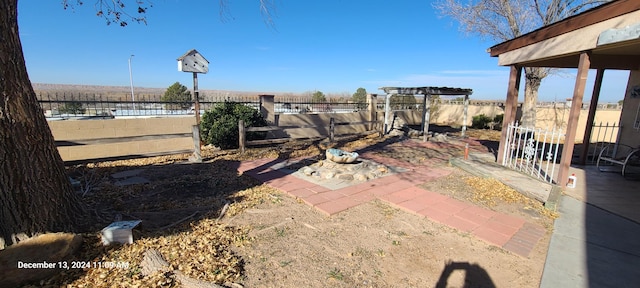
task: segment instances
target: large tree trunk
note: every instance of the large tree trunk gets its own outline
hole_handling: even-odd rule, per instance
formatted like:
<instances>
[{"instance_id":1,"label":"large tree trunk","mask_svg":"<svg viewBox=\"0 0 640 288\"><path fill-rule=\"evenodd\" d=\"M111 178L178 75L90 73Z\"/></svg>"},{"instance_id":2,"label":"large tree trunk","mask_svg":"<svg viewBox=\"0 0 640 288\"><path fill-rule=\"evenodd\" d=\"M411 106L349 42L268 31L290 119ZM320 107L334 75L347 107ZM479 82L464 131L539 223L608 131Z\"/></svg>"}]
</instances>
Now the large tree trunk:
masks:
<instances>
[{"instance_id":1,"label":"large tree trunk","mask_svg":"<svg viewBox=\"0 0 640 288\"><path fill-rule=\"evenodd\" d=\"M548 68L531 67L525 67L525 81L524 102L522 108L522 115L520 123L522 127L535 128L536 116L536 106L538 99L538 91L542 81L548 74L549 70Z\"/></svg>"},{"instance_id":2,"label":"large tree trunk","mask_svg":"<svg viewBox=\"0 0 640 288\"><path fill-rule=\"evenodd\" d=\"M29 80L18 32L17 15L17 0L0 0L0 248L15 243L17 239L41 232L51 232L72 231L77 228L84 209L73 191L65 171L64 164L56 148L53 137Z\"/></svg>"}]
</instances>

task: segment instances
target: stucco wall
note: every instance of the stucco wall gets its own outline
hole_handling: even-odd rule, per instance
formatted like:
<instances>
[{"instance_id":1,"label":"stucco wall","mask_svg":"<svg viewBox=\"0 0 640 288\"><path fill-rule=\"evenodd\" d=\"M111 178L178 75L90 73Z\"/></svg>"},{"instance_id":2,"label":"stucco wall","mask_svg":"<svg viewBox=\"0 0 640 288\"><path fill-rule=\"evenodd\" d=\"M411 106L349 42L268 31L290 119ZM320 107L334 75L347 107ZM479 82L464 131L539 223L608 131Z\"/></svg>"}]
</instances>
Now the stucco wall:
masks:
<instances>
[{"instance_id":1,"label":"stucco wall","mask_svg":"<svg viewBox=\"0 0 640 288\"><path fill-rule=\"evenodd\" d=\"M364 122L369 121L368 112L362 111L364 112L346 113L309 114L283 114L279 115L278 126L301 126L310 125L321 126L316 128L303 128L287 129L286 132L291 138L301 138L325 136L329 134L329 128L328 126L331 118L333 117L336 123L344 123L342 122L353 123ZM353 133L357 133L367 131L367 124L359 124L355 125L335 126L335 135ZM377 113L381 117L382 113Z\"/></svg>"},{"instance_id":2,"label":"stucco wall","mask_svg":"<svg viewBox=\"0 0 640 288\"><path fill-rule=\"evenodd\" d=\"M443 104L439 104L438 108L434 111L431 111L429 122L433 124L448 125L460 127L463 123L464 105ZM468 112L467 124L469 127L472 123L472 117L477 115L484 114L487 116L492 118L500 114L504 114L504 108L494 105L482 105L484 106L469 105ZM420 125L422 120L422 110L409 110L407 111L400 111L396 112L396 116L401 117L410 125Z\"/></svg>"},{"instance_id":3,"label":"stucco wall","mask_svg":"<svg viewBox=\"0 0 640 288\"><path fill-rule=\"evenodd\" d=\"M640 147L640 122L635 122L640 120L640 70L635 70L630 72L628 84L623 104L623 116L621 121L622 125L620 135L621 143L634 147Z\"/></svg>"},{"instance_id":4,"label":"stucco wall","mask_svg":"<svg viewBox=\"0 0 640 288\"><path fill-rule=\"evenodd\" d=\"M183 117L175 118L149 118L127 119L87 120L48 121L55 141L65 141L67 146L59 146L58 149L63 160L70 161L132 155L146 155L150 154L193 149L193 141L191 137L160 139L122 142L110 141L97 144L80 144L73 141L110 138L191 133L191 128L195 123L195 117Z\"/></svg>"},{"instance_id":5,"label":"stucco wall","mask_svg":"<svg viewBox=\"0 0 640 288\"><path fill-rule=\"evenodd\" d=\"M559 107L557 108L541 108L537 110L537 115L536 128L548 130L555 130L566 131L568 117L570 112L568 107ZM619 125L621 110L597 110L595 116L593 123L606 125L608 123L611 127L615 124ZM586 127L586 123L588 115L588 110L582 110L581 109L576 132L575 141L581 143L583 139ZM591 142L602 141L606 142L611 140L611 135L614 135L613 141L615 141L615 136L618 132L617 128L614 129L610 128L606 135L603 130L599 135L595 131L591 136Z\"/></svg>"},{"instance_id":6,"label":"stucco wall","mask_svg":"<svg viewBox=\"0 0 640 288\"><path fill-rule=\"evenodd\" d=\"M560 106L556 108L538 108L536 113L537 117L536 128L546 130L551 130L555 129L565 131L566 129L569 112L569 107ZM436 114L432 114L430 124L448 125L460 127L462 125L463 105L441 105ZM469 106L467 124L471 127L473 116L483 114L492 118L500 114L504 114L503 107L495 106ZM594 122L612 125L620 121L621 110L598 110L596 112ZM420 125L422 116L421 111L399 111L395 114L411 125ZM578 142L582 142L586 125L588 110L581 110L575 139ZM609 141L609 134L617 135L617 128L607 134L592 135L592 141ZM633 125L627 123L625 126ZM639 104L635 104L636 109Z\"/></svg>"},{"instance_id":7,"label":"stucco wall","mask_svg":"<svg viewBox=\"0 0 640 288\"><path fill-rule=\"evenodd\" d=\"M177 117L175 118L159 118L49 121L49 125L56 141L67 141L70 146L62 146L58 148L64 161L69 161L133 155L144 155L174 151L193 150L193 140L189 137L161 139L82 145L74 145L74 140L84 140L140 136L191 133L191 128L195 123L195 117ZM278 120L279 126L322 126L317 128L305 128L289 129L285 132L289 135L270 135L280 137L286 136L294 138L319 137L328 135L328 124L331 117L338 123L342 122L353 123L369 121L368 112L350 113L304 114L280 114ZM566 119L569 113L568 108L547 109L538 109L538 128L551 129L556 125L561 125L562 130L566 128ZM462 122L462 105L441 105L437 112L432 115L430 123L436 124L460 126ZM467 125L471 125L472 117L480 114L484 114L490 117L503 113L502 108L497 106L469 106L469 111ZM603 110L596 113L596 122L618 122L620 117L620 111L610 110ZM347 126L336 126L336 135L369 131L367 123ZM409 124L417 125L421 123L421 111L398 111L396 115L403 118ZM588 111L582 109L576 139L581 142L583 135ZM624 103L625 107L639 107L640 99L631 99L627 96L627 101L637 101ZM625 127L633 127L633 119L636 113L628 113ZM638 131L630 128L624 133L630 133L628 137L638 139ZM640 83L640 73L632 73L635 83ZM377 112L378 120L383 121L385 115L381 112Z\"/></svg>"}]
</instances>

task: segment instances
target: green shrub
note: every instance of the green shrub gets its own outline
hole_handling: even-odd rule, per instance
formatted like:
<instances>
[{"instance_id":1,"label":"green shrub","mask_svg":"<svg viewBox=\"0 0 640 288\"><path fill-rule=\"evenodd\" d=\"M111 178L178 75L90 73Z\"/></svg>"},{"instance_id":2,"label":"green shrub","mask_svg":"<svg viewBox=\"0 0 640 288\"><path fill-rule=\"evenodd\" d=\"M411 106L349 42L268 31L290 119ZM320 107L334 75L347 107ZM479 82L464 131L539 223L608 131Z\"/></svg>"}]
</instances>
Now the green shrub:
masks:
<instances>
[{"instance_id":1,"label":"green shrub","mask_svg":"<svg viewBox=\"0 0 640 288\"><path fill-rule=\"evenodd\" d=\"M499 114L494 117L493 122L495 123L494 126L494 130L501 130L504 116L504 114Z\"/></svg>"},{"instance_id":2,"label":"green shrub","mask_svg":"<svg viewBox=\"0 0 640 288\"><path fill-rule=\"evenodd\" d=\"M484 129L488 127L488 122L489 124L492 120L492 119L484 114L479 114L481 115L473 116L472 121L472 128L479 129Z\"/></svg>"},{"instance_id":3,"label":"green shrub","mask_svg":"<svg viewBox=\"0 0 640 288\"><path fill-rule=\"evenodd\" d=\"M266 126L267 122L257 110L243 104L235 102L225 102L216 104L210 111L205 112L201 120L200 127L202 140L208 144L212 144L223 149L238 148L239 137L238 126L238 121L243 120L246 127L255 127ZM247 132L247 140L251 140L264 139L266 132Z\"/></svg>"},{"instance_id":4,"label":"green shrub","mask_svg":"<svg viewBox=\"0 0 640 288\"><path fill-rule=\"evenodd\" d=\"M59 107L59 113L64 114L76 114L74 115L81 114L85 114L86 110L82 107L83 105L81 102L77 101L70 101L72 102L67 102L61 107Z\"/></svg>"},{"instance_id":5,"label":"green shrub","mask_svg":"<svg viewBox=\"0 0 640 288\"><path fill-rule=\"evenodd\" d=\"M499 114L494 117L493 122L498 123L496 124L501 124L503 121L504 114Z\"/></svg>"},{"instance_id":6,"label":"green shrub","mask_svg":"<svg viewBox=\"0 0 640 288\"><path fill-rule=\"evenodd\" d=\"M165 107L169 110L182 110L187 109L191 106L192 102L192 98L191 93L186 86L183 85L176 81L174 84L168 87L161 99L161 101L166 102Z\"/></svg>"}]
</instances>

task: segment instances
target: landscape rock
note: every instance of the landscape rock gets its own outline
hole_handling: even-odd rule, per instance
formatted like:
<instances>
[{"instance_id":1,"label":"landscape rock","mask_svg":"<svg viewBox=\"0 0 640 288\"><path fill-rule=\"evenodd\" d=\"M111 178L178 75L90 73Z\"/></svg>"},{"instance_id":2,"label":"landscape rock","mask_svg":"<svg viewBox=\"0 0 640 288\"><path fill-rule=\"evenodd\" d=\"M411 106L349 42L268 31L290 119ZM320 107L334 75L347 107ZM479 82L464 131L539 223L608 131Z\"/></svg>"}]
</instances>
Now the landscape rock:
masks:
<instances>
[{"instance_id":1,"label":"landscape rock","mask_svg":"<svg viewBox=\"0 0 640 288\"><path fill-rule=\"evenodd\" d=\"M353 175L353 179L357 181L364 181L368 180L368 177L366 175L359 173L357 173Z\"/></svg>"},{"instance_id":2,"label":"landscape rock","mask_svg":"<svg viewBox=\"0 0 640 288\"><path fill-rule=\"evenodd\" d=\"M447 140L447 135L445 134L439 133L435 133L434 136L431 137L430 140L436 142L446 142Z\"/></svg>"},{"instance_id":3,"label":"landscape rock","mask_svg":"<svg viewBox=\"0 0 640 288\"><path fill-rule=\"evenodd\" d=\"M345 180L354 180L354 176L351 174L339 174L338 177L338 179Z\"/></svg>"},{"instance_id":4,"label":"landscape rock","mask_svg":"<svg viewBox=\"0 0 640 288\"><path fill-rule=\"evenodd\" d=\"M345 181L352 181L361 182L382 177L391 172L388 167L367 159L361 159L356 163L347 163L345 164L335 163L329 160L322 160L297 168L297 171L303 175L309 177L326 180L337 179Z\"/></svg>"},{"instance_id":5,"label":"landscape rock","mask_svg":"<svg viewBox=\"0 0 640 288\"><path fill-rule=\"evenodd\" d=\"M309 167L305 167L302 172L307 176L312 176L316 171L313 169Z\"/></svg>"}]
</instances>

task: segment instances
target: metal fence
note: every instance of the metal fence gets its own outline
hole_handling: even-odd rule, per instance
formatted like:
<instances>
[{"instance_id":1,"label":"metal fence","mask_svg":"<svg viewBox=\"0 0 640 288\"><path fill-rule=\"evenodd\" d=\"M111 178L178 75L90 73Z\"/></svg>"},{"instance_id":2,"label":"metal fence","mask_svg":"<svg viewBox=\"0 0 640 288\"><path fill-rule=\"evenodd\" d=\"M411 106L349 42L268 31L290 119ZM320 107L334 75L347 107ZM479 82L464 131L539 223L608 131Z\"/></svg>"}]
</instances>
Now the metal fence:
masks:
<instances>
[{"instance_id":1,"label":"metal fence","mask_svg":"<svg viewBox=\"0 0 640 288\"><path fill-rule=\"evenodd\" d=\"M597 160L599 154L602 149L610 143L615 143L618 138L619 129L620 129L619 123L614 122L612 123L607 122L605 123L600 122L599 124L593 123L592 130L590 139L589 152L587 155L586 163L595 164Z\"/></svg>"},{"instance_id":2,"label":"metal fence","mask_svg":"<svg viewBox=\"0 0 640 288\"><path fill-rule=\"evenodd\" d=\"M393 95L390 99L390 108L392 111L397 110L422 110L422 104L424 100L424 96L402 95ZM376 109L384 111L386 108L386 96L377 99Z\"/></svg>"},{"instance_id":3,"label":"metal fence","mask_svg":"<svg viewBox=\"0 0 640 288\"><path fill-rule=\"evenodd\" d=\"M422 110L422 105L424 101L424 95L393 95L390 101L390 110ZM451 99L436 97L438 95L434 95L430 101L431 105L464 105L464 100L459 97ZM493 106L504 107L504 101L498 101L476 100L469 99L469 105L478 106ZM386 103L386 96L382 96L377 98L377 109L384 110ZM518 106L519 108L522 104L520 102Z\"/></svg>"},{"instance_id":4,"label":"metal fence","mask_svg":"<svg viewBox=\"0 0 640 288\"><path fill-rule=\"evenodd\" d=\"M423 97L422 95L415 95L413 101L411 96L391 100L392 106L391 110L422 109ZM506 102L498 100L483 100L469 99L469 105L476 106L493 106L504 107ZM464 101L461 97L451 98L435 98L436 94L432 100L432 104L435 100L438 104L447 105L464 105ZM559 108L563 107L568 109L570 106L570 102L546 102L542 101L536 103L536 107L541 108L547 108L551 107L555 108ZM622 105L618 103L598 103L596 109L599 110L622 110ZM379 95L377 98L377 108L383 110L385 109L386 95ZM588 110L591 103L583 103L580 110ZM523 103L517 103L517 107L522 107Z\"/></svg>"},{"instance_id":5,"label":"metal fence","mask_svg":"<svg viewBox=\"0 0 640 288\"><path fill-rule=\"evenodd\" d=\"M166 116L194 114L194 109L191 102L170 102L161 100L162 95L135 95L135 102L125 97L106 96L99 94L77 93L48 93L38 95L40 106L48 118L82 118L136 116ZM363 111L368 109L368 103L359 103L339 98L329 98L325 101L311 101L311 97L299 96L276 96L274 106L275 113L343 113ZM260 103L259 96L233 95L228 93L223 95L201 95L200 107L201 113L211 109L215 104L230 101L241 103L259 109ZM421 110L424 99L422 95L409 96L393 95L391 101L391 110ZM433 97L432 104L454 105L463 105L464 102L457 98L453 99L439 98ZM505 106L502 101L469 100L469 105L484 106ZM378 97L376 109L384 111L386 96L382 95ZM598 109L619 109L621 105L607 103L598 105ZM563 102L539 102L538 107L563 104Z\"/></svg>"},{"instance_id":6,"label":"metal fence","mask_svg":"<svg viewBox=\"0 0 640 288\"><path fill-rule=\"evenodd\" d=\"M560 146L564 141L564 134L559 131L555 130L550 131L546 130L521 127L517 122L508 124L507 136L505 148L503 155L501 155L503 165L514 170L522 172L544 181L551 183L558 183L554 179L556 164L559 158Z\"/></svg>"},{"instance_id":7,"label":"metal fence","mask_svg":"<svg viewBox=\"0 0 640 288\"><path fill-rule=\"evenodd\" d=\"M104 97L100 95L68 94L48 94L38 96L40 107L44 112L46 117L52 119L63 119L72 118L76 119L99 118L129 117L144 116L168 116L191 115L196 113L192 102L161 101L162 96L156 95L145 95L138 97L134 101ZM260 103L258 99L232 99L231 96L210 101L199 101L201 114L211 109L218 103L222 103L226 101L231 101L239 103L243 103L255 109L260 109Z\"/></svg>"},{"instance_id":8,"label":"metal fence","mask_svg":"<svg viewBox=\"0 0 640 288\"><path fill-rule=\"evenodd\" d=\"M326 101L310 101L309 98L299 97L277 97L274 106L275 113L297 114L302 113L346 113L364 111L368 109L368 104L366 103L347 102L343 100L337 101L330 99Z\"/></svg>"}]
</instances>

